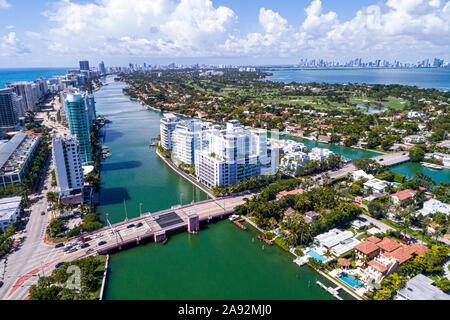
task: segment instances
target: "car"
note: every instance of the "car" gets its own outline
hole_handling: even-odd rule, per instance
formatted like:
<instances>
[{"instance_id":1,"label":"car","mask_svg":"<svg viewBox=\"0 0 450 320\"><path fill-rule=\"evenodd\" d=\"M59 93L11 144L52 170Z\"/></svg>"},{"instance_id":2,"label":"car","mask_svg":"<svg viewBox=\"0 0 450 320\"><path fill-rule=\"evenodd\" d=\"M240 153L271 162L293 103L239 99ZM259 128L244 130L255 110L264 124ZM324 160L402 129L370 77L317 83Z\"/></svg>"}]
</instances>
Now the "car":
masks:
<instances>
[{"instance_id":1,"label":"car","mask_svg":"<svg viewBox=\"0 0 450 320\"><path fill-rule=\"evenodd\" d=\"M90 248L86 250L85 253L89 253L95 250L91 248Z\"/></svg>"},{"instance_id":2,"label":"car","mask_svg":"<svg viewBox=\"0 0 450 320\"><path fill-rule=\"evenodd\" d=\"M72 248L72 246L67 246L63 248L63 252L66 252Z\"/></svg>"},{"instance_id":3,"label":"car","mask_svg":"<svg viewBox=\"0 0 450 320\"><path fill-rule=\"evenodd\" d=\"M64 262L60 262L56 264L55 267L55 268L59 268L63 263Z\"/></svg>"},{"instance_id":4,"label":"car","mask_svg":"<svg viewBox=\"0 0 450 320\"><path fill-rule=\"evenodd\" d=\"M380 158L379 160L380 162L384 160L384 158Z\"/></svg>"},{"instance_id":5,"label":"car","mask_svg":"<svg viewBox=\"0 0 450 320\"><path fill-rule=\"evenodd\" d=\"M77 248L73 248L69 250L69 253L72 253L77 251L78 249Z\"/></svg>"},{"instance_id":6,"label":"car","mask_svg":"<svg viewBox=\"0 0 450 320\"><path fill-rule=\"evenodd\" d=\"M145 234L153 232L152 231L151 227L150 229L146 230L145 233Z\"/></svg>"},{"instance_id":7,"label":"car","mask_svg":"<svg viewBox=\"0 0 450 320\"><path fill-rule=\"evenodd\" d=\"M59 243L55 245L55 248L59 248L64 246L64 244L63 243Z\"/></svg>"},{"instance_id":8,"label":"car","mask_svg":"<svg viewBox=\"0 0 450 320\"><path fill-rule=\"evenodd\" d=\"M0 289L3 285L3 281L0 281Z\"/></svg>"},{"instance_id":9,"label":"car","mask_svg":"<svg viewBox=\"0 0 450 320\"><path fill-rule=\"evenodd\" d=\"M91 240L91 238L90 237L86 237L81 240L83 243Z\"/></svg>"},{"instance_id":10,"label":"car","mask_svg":"<svg viewBox=\"0 0 450 320\"><path fill-rule=\"evenodd\" d=\"M91 246L87 243L82 243L80 246L80 248L85 248Z\"/></svg>"},{"instance_id":11,"label":"car","mask_svg":"<svg viewBox=\"0 0 450 320\"><path fill-rule=\"evenodd\" d=\"M130 224L126 227L129 228L135 227L135 224Z\"/></svg>"},{"instance_id":12,"label":"car","mask_svg":"<svg viewBox=\"0 0 450 320\"><path fill-rule=\"evenodd\" d=\"M42 216L45 215L45 211L41 211L41 214Z\"/></svg>"},{"instance_id":13,"label":"car","mask_svg":"<svg viewBox=\"0 0 450 320\"><path fill-rule=\"evenodd\" d=\"M107 243L106 241L100 241L100 243L99 241L97 245L99 246L103 245Z\"/></svg>"},{"instance_id":14,"label":"car","mask_svg":"<svg viewBox=\"0 0 450 320\"><path fill-rule=\"evenodd\" d=\"M144 225L142 224L144 223L138 222L140 223L136 224L136 228L138 228Z\"/></svg>"}]
</instances>

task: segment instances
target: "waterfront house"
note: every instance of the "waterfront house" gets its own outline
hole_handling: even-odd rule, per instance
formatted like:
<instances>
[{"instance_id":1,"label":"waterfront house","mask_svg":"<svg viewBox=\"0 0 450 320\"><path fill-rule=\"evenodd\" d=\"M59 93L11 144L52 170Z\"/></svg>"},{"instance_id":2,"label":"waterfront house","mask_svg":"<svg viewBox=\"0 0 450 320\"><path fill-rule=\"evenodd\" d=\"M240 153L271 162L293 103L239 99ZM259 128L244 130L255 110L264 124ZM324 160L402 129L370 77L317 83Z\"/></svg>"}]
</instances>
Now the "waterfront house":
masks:
<instances>
[{"instance_id":1,"label":"waterfront house","mask_svg":"<svg viewBox=\"0 0 450 320\"><path fill-rule=\"evenodd\" d=\"M378 255L380 249L379 248L373 241L366 239L365 241L355 246L355 250L358 258L366 258L370 260L371 259ZM368 238L374 238L378 239L377 237L372 236Z\"/></svg>"}]
</instances>

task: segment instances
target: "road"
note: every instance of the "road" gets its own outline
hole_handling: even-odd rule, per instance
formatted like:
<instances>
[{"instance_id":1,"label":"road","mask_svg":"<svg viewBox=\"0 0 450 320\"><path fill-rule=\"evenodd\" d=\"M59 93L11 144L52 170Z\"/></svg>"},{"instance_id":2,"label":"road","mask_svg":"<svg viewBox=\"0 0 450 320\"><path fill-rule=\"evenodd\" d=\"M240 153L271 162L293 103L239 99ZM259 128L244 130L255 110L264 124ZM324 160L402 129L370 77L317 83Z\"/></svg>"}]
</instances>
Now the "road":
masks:
<instances>
[{"instance_id":1,"label":"road","mask_svg":"<svg viewBox=\"0 0 450 320\"><path fill-rule=\"evenodd\" d=\"M46 228L49 218L49 214L41 215L42 211L47 212L47 204L46 193L42 193L44 186L49 190L51 189L50 160L50 156L46 166L46 178L43 184L40 185L36 193L31 201L32 203L29 208L25 209L28 214L29 220L24 229L18 232L17 237L17 248L5 258L0 261L0 277L3 278L4 284L0 291L0 299L5 299L7 294L18 277L22 275L31 268L39 266L52 257L57 252L53 252L53 246L45 245L44 239Z\"/></svg>"},{"instance_id":2,"label":"road","mask_svg":"<svg viewBox=\"0 0 450 320\"><path fill-rule=\"evenodd\" d=\"M54 168L52 157L49 155L44 172L44 177L34 194L30 196L29 207L24 210L29 220L26 224L25 228L16 233L17 245L13 252L0 261L0 278L4 283L0 290L0 300L9 299L8 294L17 280L29 271L42 265L62 254L62 249L55 249L53 245L48 245L44 243L46 227L51 217L47 210L47 192L53 189L51 185L52 180L50 171ZM57 133L68 132L68 129L48 119L47 114L51 114L50 117L56 116L56 112L61 105L56 104L56 111L45 111L36 113L36 118L40 118L44 120L42 125L55 128ZM24 293L18 299L26 298L29 284L22 288ZM43 210L46 215L40 215ZM46 110L52 105L48 104ZM45 274L45 270L41 274Z\"/></svg>"}]
</instances>

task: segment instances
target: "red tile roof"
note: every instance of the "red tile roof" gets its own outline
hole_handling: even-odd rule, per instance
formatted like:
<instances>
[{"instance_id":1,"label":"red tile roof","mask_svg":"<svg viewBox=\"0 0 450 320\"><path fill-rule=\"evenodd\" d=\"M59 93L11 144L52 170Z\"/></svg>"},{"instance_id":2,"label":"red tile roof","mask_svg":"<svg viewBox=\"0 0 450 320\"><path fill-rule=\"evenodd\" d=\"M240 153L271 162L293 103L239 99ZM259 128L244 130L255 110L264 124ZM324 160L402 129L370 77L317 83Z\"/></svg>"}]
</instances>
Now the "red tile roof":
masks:
<instances>
[{"instance_id":1,"label":"red tile roof","mask_svg":"<svg viewBox=\"0 0 450 320\"><path fill-rule=\"evenodd\" d=\"M378 243L377 242L377 246L387 252L391 252L400 247L401 245L397 242L396 241L386 237L384 237L383 240Z\"/></svg>"},{"instance_id":2,"label":"red tile roof","mask_svg":"<svg viewBox=\"0 0 450 320\"><path fill-rule=\"evenodd\" d=\"M366 255L370 255L379 250L378 246L371 242L366 240L366 241L363 242L355 246L355 249L361 252Z\"/></svg>"},{"instance_id":3,"label":"red tile roof","mask_svg":"<svg viewBox=\"0 0 450 320\"><path fill-rule=\"evenodd\" d=\"M384 266L374 260L371 260L368 264L372 266L376 269L382 273L385 273L387 271L387 267Z\"/></svg>"},{"instance_id":4,"label":"red tile roof","mask_svg":"<svg viewBox=\"0 0 450 320\"><path fill-rule=\"evenodd\" d=\"M401 191L400 191L396 193L389 195L392 197L396 197L400 200L398 201L403 201L413 196L417 193L417 191L410 189L406 189Z\"/></svg>"},{"instance_id":5,"label":"red tile roof","mask_svg":"<svg viewBox=\"0 0 450 320\"><path fill-rule=\"evenodd\" d=\"M375 236L371 236L367 238L366 241L369 241L375 244L380 243L378 242L382 241L381 239Z\"/></svg>"},{"instance_id":6,"label":"red tile roof","mask_svg":"<svg viewBox=\"0 0 450 320\"><path fill-rule=\"evenodd\" d=\"M280 199L285 196L288 195L302 194L304 191L304 190L300 188L301 189L297 189L289 191L283 191L279 192L276 196L277 199Z\"/></svg>"},{"instance_id":7,"label":"red tile roof","mask_svg":"<svg viewBox=\"0 0 450 320\"><path fill-rule=\"evenodd\" d=\"M351 264L349 260L344 258L339 258L337 261L339 265L346 267L350 266L350 264Z\"/></svg>"},{"instance_id":8,"label":"red tile roof","mask_svg":"<svg viewBox=\"0 0 450 320\"><path fill-rule=\"evenodd\" d=\"M424 255L429 249L429 248L422 244L414 244L410 246L413 253L417 255Z\"/></svg>"},{"instance_id":9,"label":"red tile roof","mask_svg":"<svg viewBox=\"0 0 450 320\"><path fill-rule=\"evenodd\" d=\"M411 252L411 248L408 246L405 245L398 248L391 252L387 252L383 254L388 257L392 257L396 259L400 265L402 264L411 258L412 258Z\"/></svg>"}]
</instances>

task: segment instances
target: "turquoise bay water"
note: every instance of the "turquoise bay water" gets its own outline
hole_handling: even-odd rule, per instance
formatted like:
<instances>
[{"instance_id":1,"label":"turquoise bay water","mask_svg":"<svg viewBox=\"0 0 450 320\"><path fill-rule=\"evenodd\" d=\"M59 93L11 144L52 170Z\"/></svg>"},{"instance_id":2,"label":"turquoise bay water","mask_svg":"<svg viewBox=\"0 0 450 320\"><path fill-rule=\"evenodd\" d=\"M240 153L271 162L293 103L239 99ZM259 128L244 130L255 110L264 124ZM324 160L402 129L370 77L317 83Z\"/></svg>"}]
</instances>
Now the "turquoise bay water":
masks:
<instances>
[{"instance_id":1,"label":"turquoise bay water","mask_svg":"<svg viewBox=\"0 0 450 320\"><path fill-rule=\"evenodd\" d=\"M402 69L354 69L350 68L332 69L312 69L290 68L276 68L267 70L274 74L266 78L266 80L285 82L290 82L307 83L311 82L326 83L336 83L340 84L351 83L384 84L397 84L415 86L423 88L433 88L441 90L450 90L450 69L438 68Z\"/></svg>"},{"instance_id":2,"label":"turquoise bay water","mask_svg":"<svg viewBox=\"0 0 450 320\"><path fill-rule=\"evenodd\" d=\"M53 76L65 75L70 68L8 68L6 69L0 69L0 89L6 87L6 83L17 81L33 81L40 77L43 77L47 79L51 78Z\"/></svg>"}]
</instances>

